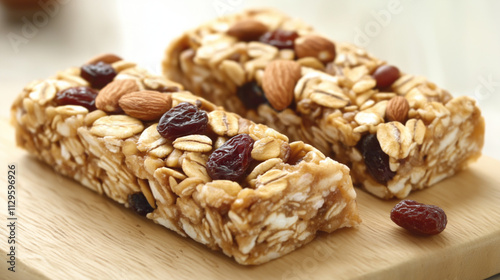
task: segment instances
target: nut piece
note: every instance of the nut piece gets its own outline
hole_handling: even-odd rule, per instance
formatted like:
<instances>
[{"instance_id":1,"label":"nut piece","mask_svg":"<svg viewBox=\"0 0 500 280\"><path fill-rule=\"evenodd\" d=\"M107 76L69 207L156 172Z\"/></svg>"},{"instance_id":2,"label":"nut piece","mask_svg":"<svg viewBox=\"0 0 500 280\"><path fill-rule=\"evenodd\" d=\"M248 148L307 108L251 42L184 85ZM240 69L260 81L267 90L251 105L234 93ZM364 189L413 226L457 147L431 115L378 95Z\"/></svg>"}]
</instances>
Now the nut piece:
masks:
<instances>
[{"instance_id":1,"label":"nut piece","mask_svg":"<svg viewBox=\"0 0 500 280\"><path fill-rule=\"evenodd\" d=\"M250 41L258 39L261 35L268 31L268 27L262 23L258 21L251 19L245 19L237 22L228 29L227 34L235 37L243 41Z\"/></svg>"},{"instance_id":2,"label":"nut piece","mask_svg":"<svg viewBox=\"0 0 500 280\"><path fill-rule=\"evenodd\" d=\"M293 100L295 86L301 75L301 68L299 64L293 61L279 60L275 60L267 65L265 69L262 81L263 87L266 97L275 110L283 110L291 104Z\"/></svg>"},{"instance_id":3,"label":"nut piece","mask_svg":"<svg viewBox=\"0 0 500 280\"><path fill-rule=\"evenodd\" d=\"M399 96L395 96L397 97L394 97L388 102L386 110L386 119L389 121L396 121L400 122L404 124L406 121L408 116L409 108L409 104L405 97Z\"/></svg>"},{"instance_id":4,"label":"nut piece","mask_svg":"<svg viewBox=\"0 0 500 280\"><path fill-rule=\"evenodd\" d=\"M123 60L122 59L122 58L114 54L108 53L104 54L101 54L94 57L89 60L88 60L86 64L95 64L99 62L103 62L109 64L111 64L115 62Z\"/></svg>"},{"instance_id":5,"label":"nut piece","mask_svg":"<svg viewBox=\"0 0 500 280\"><path fill-rule=\"evenodd\" d=\"M309 35L307 36L300 37L295 40L295 51L298 57L299 58L310 57L314 57L318 59L324 63L330 62L334 60L336 55L336 52L334 43L327 39L316 35Z\"/></svg>"},{"instance_id":6,"label":"nut piece","mask_svg":"<svg viewBox=\"0 0 500 280\"><path fill-rule=\"evenodd\" d=\"M172 104L172 100L171 95L154 91L138 91L127 94L123 96L119 99L119 105L127 115L143 120L155 120L160 118L164 113L170 109Z\"/></svg>"},{"instance_id":7,"label":"nut piece","mask_svg":"<svg viewBox=\"0 0 500 280\"><path fill-rule=\"evenodd\" d=\"M106 112L115 112L119 111L119 106L118 102L120 98L124 95L128 93L134 92L140 90L135 80L129 79L122 79L113 81L107 85L101 90L96 98L95 103L97 108Z\"/></svg>"}]
</instances>

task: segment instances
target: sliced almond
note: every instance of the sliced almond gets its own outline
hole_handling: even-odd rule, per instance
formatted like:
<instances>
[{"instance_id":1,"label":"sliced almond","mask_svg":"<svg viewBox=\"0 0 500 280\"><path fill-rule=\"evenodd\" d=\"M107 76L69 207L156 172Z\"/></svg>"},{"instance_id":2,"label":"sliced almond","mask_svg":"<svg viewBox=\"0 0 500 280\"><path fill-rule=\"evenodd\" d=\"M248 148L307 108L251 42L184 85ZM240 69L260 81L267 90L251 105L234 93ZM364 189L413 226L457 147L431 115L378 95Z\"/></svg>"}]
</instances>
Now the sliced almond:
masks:
<instances>
[{"instance_id":1,"label":"sliced almond","mask_svg":"<svg viewBox=\"0 0 500 280\"><path fill-rule=\"evenodd\" d=\"M294 61L280 60L275 60L268 64L265 69L262 81L264 91L267 98L271 105L277 110L284 110L292 103L294 94L294 89L297 82L301 76L301 65Z\"/></svg>"},{"instance_id":2,"label":"sliced almond","mask_svg":"<svg viewBox=\"0 0 500 280\"><path fill-rule=\"evenodd\" d=\"M243 41L252 41L257 39L263 34L268 31L268 27L262 23L256 20L250 19L245 19L237 22L228 29L227 34L235 37Z\"/></svg>"},{"instance_id":3,"label":"sliced almond","mask_svg":"<svg viewBox=\"0 0 500 280\"><path fill-rule=\"evenodd\" d=\"M325 63L335 60L336 52L334 43L327 39L323 37L315 35L308 35L308 36L296 38L294 48L298 58L310 57L314 57L321 61Z\"/></svg>"},{"instance_id":4,"label":"sliced almond","mask_svg":"<svg viewBox=\"0 0 500 280\"><path fill-rule=\"evenodd\" d=\"M163 114L171 108L172 104L172 99L170 94L162 93L154 91L138 91L127 94L123 96L119 99L119 105L127 115L146 121L159 119Z\"/></svg>"},{"instance_id":5,"label":"sliced almond","mask_svg":"<svg viewBox=\"0 0 500 280\"><path fill-rule=\"evenodd\" d=\"M99 93L96 98L95 103L97 108L106 112L115 112L119 111L119 106L118 102L120 98L124 95L128 93L134 92L140 90L135 80L129 79L121 79L119 80L115 80L110 83L103 88Z\"/></svg>"}]
</instances>

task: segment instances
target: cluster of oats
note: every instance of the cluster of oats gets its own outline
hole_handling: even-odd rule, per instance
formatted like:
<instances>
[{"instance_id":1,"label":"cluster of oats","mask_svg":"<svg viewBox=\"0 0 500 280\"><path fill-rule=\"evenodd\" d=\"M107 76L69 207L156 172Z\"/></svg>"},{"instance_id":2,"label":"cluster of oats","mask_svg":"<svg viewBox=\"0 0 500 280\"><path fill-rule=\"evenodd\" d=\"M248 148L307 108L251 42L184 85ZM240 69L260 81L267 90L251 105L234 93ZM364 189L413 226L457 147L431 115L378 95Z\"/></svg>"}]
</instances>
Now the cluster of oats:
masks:
<instances>
[{"instance_id":1,"label":"cluster of oats","mask_svg":"<svg viewBox=\"0 0 500 280\"><path fill-rule=\"evenodd\" d=\"M206 133L186 135L171 141L161 136L157 130L158 122L140 120L122 112L108 113L99 109L91 110L79 105L57 105L54 100L59 92L72 87L90 85L81 75L80 68L68 69L47 80L33 82L24 88L12 107L12 120L16 130L17 143L61 173L74 179L89 188L129 207L131 196L139 193L144 196L151 209L146 216L183 236L187 236L213 249L221 250L241 264L260 264L281 256L311 241L318 231L331 232L339 228L356 226L359 221L354 191L347 167L330 159L314 148L302 142L290 143L288 137L262 124L256 124L233 113L226 112L213 104L182 89L180 85L155 76L127 61L119 61L112 64L117 73L114 81L126 79L135 81L139 90L150 90L175 87L180 91L164 93L170 96L173 108L182 102L195 104L208 113L208 129ZM225 180L213 180L208 174L206 165L209 155L232 137L242 133L250 135L255 142L251 153L254 163L240 182Z\"/></svg>"},{"instance_id":2,"label":"cluster of oats","mask_svg":"<svg viewBox=\"0 0 500 280\"><path fill-rule=\"evenodd\" d=\"M330 41L315 34L310 26L273 10L249 10L241 13L217 19L187 32L168 47L163 65L165 75L175 81L181 82L187 89L231 111L271 127L295 140L307 142L334 159L346 164L351 168L353 182L378 197L387 199L392 197L405 198L411 191L428 187L455 173L480 156L484 138L484 120L474 100L469 97L454 97L423 77L398 72L389 86L378 86L376 71L388 65L362 49L349 44ZM293 61L301 66L300 78L288 86L294 90L289 93L283 91L285 86L278 84L266 92L266 69L276 61ZM262 39L267 33L281 30L296 32L295 46L284 47ZM261 104L252 108L248 106L248 100L254 101L245 88L252 83L264 88L267 101L261 98ZM273 108L273 100L284 94L293 94L293 101L285 110ZM280 81L280 77L292 77L288 68L282 67L281 72L267 79ZM261 31L260 38L251 32L250 25Z\"/></svg>"}]
</instances>

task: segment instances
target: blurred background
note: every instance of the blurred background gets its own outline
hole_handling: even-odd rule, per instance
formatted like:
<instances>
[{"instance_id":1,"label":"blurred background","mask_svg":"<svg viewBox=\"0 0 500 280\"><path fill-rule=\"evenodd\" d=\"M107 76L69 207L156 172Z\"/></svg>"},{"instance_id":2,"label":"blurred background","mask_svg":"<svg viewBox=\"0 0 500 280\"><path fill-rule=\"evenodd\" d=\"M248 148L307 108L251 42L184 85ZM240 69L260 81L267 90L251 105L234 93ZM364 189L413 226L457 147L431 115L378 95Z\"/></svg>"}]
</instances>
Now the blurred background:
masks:
<instances>
[{"instance_id":1,"label":"blurred background","mask_svg":"<svg viewBox=\"0 0 500 280\"><path fill-rule=\"evenodd\" d=\"M102 0L98 1L68 0L47 1L41 0L0 0L0 86L2 118L8 118L10 105L16 94L31 80L49 77L59 70L72 66L78 66L98 53L111 52L138 63L153 72L161 73L160 64L165 48L171 40L187 29L192 28L210 19L250 7L272 7L277 8L314 26L318 31L335 40L351 42L365 47L373 54L397 66L404 72L426 76L432 81L456 95L468 95L476 98L485 115L487 127L484 154L500 159L500 78L500 16L500 1L493 0L471 1L445 1L383 0L362 1L320 0L315 1L269 0L201 0L165 1Z\"/></svg>"}]
</instances>

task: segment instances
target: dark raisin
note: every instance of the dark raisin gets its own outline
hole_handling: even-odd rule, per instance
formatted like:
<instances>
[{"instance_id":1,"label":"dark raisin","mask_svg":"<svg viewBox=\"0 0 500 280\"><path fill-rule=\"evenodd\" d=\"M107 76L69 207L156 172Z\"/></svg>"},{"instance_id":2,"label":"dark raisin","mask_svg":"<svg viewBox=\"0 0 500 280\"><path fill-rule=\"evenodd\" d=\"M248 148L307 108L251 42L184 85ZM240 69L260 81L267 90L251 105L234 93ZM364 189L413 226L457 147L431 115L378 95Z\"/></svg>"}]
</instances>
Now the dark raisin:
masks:
<instances>
[{"instance_id":1,"label":"dark raisin","mask_svg":"<svg viewBox=\"0 0 500 280\"><path fill-rule=\"evenodd\" d=\"M56 93L55 101L59 106L64 105L78 105L82 106L86 108L90 111L96 110L95 101L96 96L99 95L97 91L91 88L81 86L83 87L74 87L65 89Z\"/></svg>"},{"instance_id":2,"label":"dark raisin","mask_svg":"<svg viewBox=\"0 0 500 280\"><path fill-rule=\"evenodd\" d=\"M208 122L208 117L207 113L191 103L186 102L182 102L165 113L161 118L157 127L157 130L160 135L172 141L179 137L180 137L192 134L198 134L202 133L206 130Z\"/></svg>"},{"instance_id":3,"label":"dark raisin","mask_svg":"<svg viewBox=\"0 0 500 280\"><path fill-rule=\"evenodd\" d=\"M276 47L279 49L293 49L294 47L294 43L295 39L299 37L298 33L294 31L291 31L278 29L276 30L267 32L262 35L259 39L259 41Z\"/></svg>"},{"instance_id":4,"label":"dark raisin","mask_svg":"<svg viewBox=\"0 0 500 280\"><path fill-rule=\"evenodd\" d=\"M243 85L237 89L237 95L240 99L245 107L248 109L255 109L261 104L269 102L265 96L265 95L263 90L254 80Z\"/></svg>"},{"instance_id":5,"label":"dark raisin","mask_svg":"<svg viewBox=\"0 0 500 280\"><path fill-rule=\"evenodd\" d=\"M438 206L422 204L412 200L401 200L392 210L390 216L392 221L413 233L427 235L434 235L443 231L447 224L447 217L444 211Z\"/></svg>"},{"instance_id":6,"label":"dark raisin","mask_svg":"<svg viewBox=\"0 0 500 280\"><path fill-rule=\"evenodd\" d=\"M382 89L390 86L399 78L400 74L400 72L398 68L394 66L390 65L382 65L376 69L372 76L376 81L377 85L377 88Z\"/></svg>"},{"instance_id":7,"label":"dark raisin","mask_svg":"<svg viewBox=\"0 0 500 280\"><path fill-rule=\"evenodd\" d=\"M238 181L245 173L252 160L251 153L253 147L254 141L248 134L241 134L233 137L212 153L208 159L206 166L208 173L213 180L227 180Z\"/></svg>"},{"instance_id":8,"label":"dark raisin","mask_svg":"<svg viewBox=\"0 0 500 280\"><path fill-rule=\"evenodd\" d=\"M101 89L113 80L117 74L110 64L105 63L101 61L95 64L87 64L81 67L81 77L88 81L93 88Z\"/></svg>"},{"instance_id":9,"label":"dark raisin","mask_svg":"<svg viewBox=\"0 0 500 280\"><path fill-rule=\"evenodd\" d=\"M389 181L394 177L396 173L390 170L389 163L389 156L383 152L381 148L377 138L375 134L368 134L361 139L360 144L360 149L362 153L365 163L367 169L370 175L378 182L385 185Z\"/></svg>"},{"instance_id":10,"label":"dark raisin","mask_svg":"<svg viewBox=\"0 0 500 280\"><path fill-rule=\"evenodd\" d=\"M149 203L143 193L135 193L128 196L128 202L130 206L134 211L143 216L147 216L146 215L154 210Z\"/></svg>"}]
</instances>

